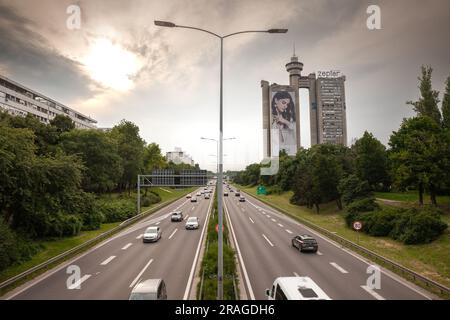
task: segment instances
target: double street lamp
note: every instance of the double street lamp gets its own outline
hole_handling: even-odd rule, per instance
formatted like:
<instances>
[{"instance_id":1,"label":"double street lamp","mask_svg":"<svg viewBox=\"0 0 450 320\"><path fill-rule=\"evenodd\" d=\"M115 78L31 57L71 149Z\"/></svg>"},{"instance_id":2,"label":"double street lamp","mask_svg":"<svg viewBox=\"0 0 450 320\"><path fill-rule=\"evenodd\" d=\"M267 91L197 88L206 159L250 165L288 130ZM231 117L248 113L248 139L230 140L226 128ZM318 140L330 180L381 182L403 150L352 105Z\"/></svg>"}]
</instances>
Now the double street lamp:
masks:
<instances>
[{"instance_id":1,"label":"double street lamp","mask_svg":"<svg viewBox=\"0 0 450 320\"><path fill-rule=\"evenodd\" d=\"M223 224L223 205L222 201L223 187L223 111L223 40L235 35L247 33L265 33L278 34L287 33L288 29L249 30L237 32L222 36L210 31L199 28L187 26L177 25L175 23L164 21L154 21L155 26L175 28L173 27L197 30L210 34L220 39L220 131L218 147L218 181L217 185L218 199L218 243L218 287L217 296L218 300L223 300L223 234L222 230Z\"/></svg>"},{"instance_id":2,"label":"double street lamp","mask_svg":"<svg viewBox=\"0 0 450 320\"><path fill-rule=\"evenodd\" d=\"M217 175L219 172L219 141L215 139L202 137L200 138L203 140L213 141L216 142L217 148L217 155L216 153L217 159ZM237 138L233 137L231 138L227 138L223 139L223 141L230 140L234 140Z\"/></svg>"}]
</instances>

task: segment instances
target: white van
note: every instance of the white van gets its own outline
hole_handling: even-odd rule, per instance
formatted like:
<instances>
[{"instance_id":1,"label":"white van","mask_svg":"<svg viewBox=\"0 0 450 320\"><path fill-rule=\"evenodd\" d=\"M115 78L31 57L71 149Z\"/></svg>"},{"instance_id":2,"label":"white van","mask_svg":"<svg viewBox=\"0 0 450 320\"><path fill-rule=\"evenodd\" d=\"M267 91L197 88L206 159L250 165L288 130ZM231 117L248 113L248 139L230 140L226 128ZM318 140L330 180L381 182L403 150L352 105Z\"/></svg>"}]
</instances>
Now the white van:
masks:
<instances>
[{"instance_id":1,"label":"white van","mask_svg":"<svg viewBox=\"0 0 450 320\"><path fill-rule=\"evenodd\" d=\"M311 278L307 277L280 277L275 280L273 284L272 289L266 289L266 294L269 300L331 300L328 296Z\"/></svg>"},{"instance_id":2,"label":"white van","mask_svg":"<svg viewBox=\"0 0 450 320\"><path fill-rule=\"evenodd\" d=\"M167 300L167 295L166 286L164 280L160 279L150 279L138 283L133 289L129 297L129 300Z\"/></svg>"}]
</instances>

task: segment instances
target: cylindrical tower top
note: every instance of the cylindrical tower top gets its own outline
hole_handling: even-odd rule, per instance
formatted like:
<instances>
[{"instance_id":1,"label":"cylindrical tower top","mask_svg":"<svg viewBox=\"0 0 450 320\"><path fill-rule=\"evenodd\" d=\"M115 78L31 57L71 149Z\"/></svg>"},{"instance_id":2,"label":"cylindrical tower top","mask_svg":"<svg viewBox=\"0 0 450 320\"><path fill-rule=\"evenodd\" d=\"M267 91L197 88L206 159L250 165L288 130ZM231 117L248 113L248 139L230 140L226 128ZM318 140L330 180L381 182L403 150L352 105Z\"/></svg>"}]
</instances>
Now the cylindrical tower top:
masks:
<instances>
[{"instance_id":1,"label":"cylindrical tower top","mask_svg":"<svg viewBox=\"0 0 450 320\"><path fill-rule=\"evenodd\" d=\"M291 57L291 61L290 62L286 64L286 69L288 73L289 71L290 76L296 76L300 77L301 76L301 72L303 69L303 63L302 63L298 61L298 57L294 55L294 56Z\"/></svg>"}]
</instances>

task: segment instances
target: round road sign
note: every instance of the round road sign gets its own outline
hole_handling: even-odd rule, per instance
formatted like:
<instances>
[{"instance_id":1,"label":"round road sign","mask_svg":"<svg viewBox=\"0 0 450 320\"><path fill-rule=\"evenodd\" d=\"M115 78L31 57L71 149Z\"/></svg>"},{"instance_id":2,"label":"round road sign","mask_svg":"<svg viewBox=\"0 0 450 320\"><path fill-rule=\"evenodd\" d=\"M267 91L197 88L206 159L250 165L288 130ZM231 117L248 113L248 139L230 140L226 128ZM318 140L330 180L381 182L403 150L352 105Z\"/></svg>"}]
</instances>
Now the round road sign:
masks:
<instances>
[{"instance_id":1,"label":"round road sign","mask_svg":"<svg viewBox=\"0 0 450 320\"><path fill-rule=\"evenodd\" d=\"M353 228L358 231L361 230L363 225L362 226L362 222L358 221L355 221L353 224Z\"/></svg>"}]
</instances>

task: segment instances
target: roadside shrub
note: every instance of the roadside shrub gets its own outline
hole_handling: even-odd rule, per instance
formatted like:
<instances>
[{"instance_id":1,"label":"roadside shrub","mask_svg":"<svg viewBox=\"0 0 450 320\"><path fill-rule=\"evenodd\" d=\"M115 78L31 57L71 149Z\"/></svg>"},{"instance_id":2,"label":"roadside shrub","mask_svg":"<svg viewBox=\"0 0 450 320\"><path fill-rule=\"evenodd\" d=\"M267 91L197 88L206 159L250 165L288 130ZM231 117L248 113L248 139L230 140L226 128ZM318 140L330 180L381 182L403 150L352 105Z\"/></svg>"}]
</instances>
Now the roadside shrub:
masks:
<instances>
[{"instance_id":1,"label":"roadside shrub","mask_svg":"<svg viewBox=\"0 0 450 320\"><path fill-rule=\"evenodd\" d=\"M406 244L417 244L430 243L439 237L447 228L447 224L440 219L439 211L433 208L428 208L420 210L413 208L407 210L401 214L395 222L395 224L391 233L391 237Z\"/></svg>"},{"instance_id":2,"label":"roadside shrub","mask_svg":"<svg viewBox=\"0 0 450 320\"><path fill-rule=\"evenodd\" d=\"M141 206L144 207L148 207L152 205L153 204L159 203L161 200L161 198L157 193L151 192L145 196L141 196Z\"/></svg>"},{"instance_id":3,"label":"roadside shrub","mask_svg":"<svg viewBox=\"0 0 450 320\"><path fill-rule=\"evenodd\" d=\"M350 213L355 213L368 212L373 211L379 209L379 205L375 202L375 199L371 197L372 198L366 198L354 201L349 206L348 204L347 211Z\"/></svg>"},{"instance_id":4,"label":"roadside shrub","mask_svg":"<svg viewBox=\"0 0 450 320\"><path fill-rule=\"evenodd\" d=\"M401 214L398 209L382 209L384 210L375 211L369 214L367 214L364 220L365 225L364 229L367 234L374 236L389 236L389 235L394 227L396 221Z\"/></svg>"},{"instance_id":5,"label":"roadside shrub","mask_svg":"<svg viewBox=\"0 0 450 320\"><path fill-rule=\"evenodd\" d=\"M105 224L106 223L120 222L130 218L136 214L136 207L134 201L131 199L97 199L96 202L96 210L103 215Z\"/></svg>"},{"instance_id":6,"label":"roadside shrub","mask_svg":"<svg viewBox=\"0 0 450 320\"><path fill-rule=\"evenodd\" d=\"M274 194L279 195L283 193L283 189L278 185L276 185L266 188L267 195Z\"/></svg>"}]
</instances>

